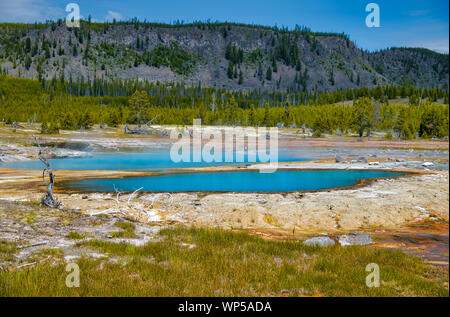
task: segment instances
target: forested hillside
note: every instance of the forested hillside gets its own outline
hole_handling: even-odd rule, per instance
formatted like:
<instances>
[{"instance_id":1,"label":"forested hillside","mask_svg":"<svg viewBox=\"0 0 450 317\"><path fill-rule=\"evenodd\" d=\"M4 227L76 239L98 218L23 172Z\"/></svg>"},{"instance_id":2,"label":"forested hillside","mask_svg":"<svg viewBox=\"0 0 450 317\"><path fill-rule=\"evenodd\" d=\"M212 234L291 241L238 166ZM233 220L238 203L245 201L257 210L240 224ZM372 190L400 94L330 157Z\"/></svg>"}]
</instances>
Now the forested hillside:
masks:
<instances>
[{"instance_id":1,"label":"forested hillside","mask_svg":"<svg viewBox=\"0 0 450 317\"><path fill-rule=\"evenodd\" d=\"M410 85L420 87L448 89L449 67L448 56L424 49L394 48L372 53L361 51L345 34L315 33L304 27L297 27L293 30L227 23L203 23L167 25L131 21L127 22L101 23L81 22L81 28L67 28L64 22L60 20L43 24L0 24L0 67L2 72L11 76L50 80L55 77L59 79L92 81L97 78L112 82L121 79L145 79L155 82L176 82L191 86L197 85L235 90L272 90L292 92L331 91L350 88L375 87L379 85ZM90 95L97 96L97 91L90 91Z\"/></svg>"},{"instance_id":2,"label":"forested hillside","mask_svg":"<svg viewBox=\"0 0 450 317\"><path fill-rule=\"evenodd\" d=\"M351 130L361 135L374 129L389 131L386 137L415 138L448 138L448 80L449 66L448 55L439 54L425 49L397 48L372 53L361 51L345 34L317 33L298 26L293 32L283 29L226 23L205 23L166 25L137 22L92 23L83 20L80 28L68 29L62 20L43 24L0 24L0 118L4 125L41 122L43 133L56 133L60 130L88 129L99 123L113 127L125 124L141 124L153 119L156 124L192 124L193 118L201 118L204 124L215 125L268 126L310 128L316 137L326 133L348 134Z\"/></svg>"}]
</instances>

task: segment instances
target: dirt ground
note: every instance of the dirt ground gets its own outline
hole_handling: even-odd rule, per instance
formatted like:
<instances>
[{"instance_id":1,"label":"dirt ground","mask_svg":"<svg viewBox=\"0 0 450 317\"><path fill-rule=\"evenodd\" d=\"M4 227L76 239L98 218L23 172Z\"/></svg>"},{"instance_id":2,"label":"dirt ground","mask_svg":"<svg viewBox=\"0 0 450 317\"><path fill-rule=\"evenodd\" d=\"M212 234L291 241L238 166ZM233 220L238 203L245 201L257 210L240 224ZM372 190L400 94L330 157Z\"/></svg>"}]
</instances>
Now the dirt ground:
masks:
<instances>
[{"instance_id":1,"label":"dirt ground","mask_svg":"<svg viewBox=\"0 0 450 317\"><path fill-rule=\"evenodd\" d=\"M422 250L421 257L437 263L448 263L449 180L448 175L448 153L448 142L434 141L393 141L377 140L369 141L321 139L305 139L288 134L278 143L286 147L325 147L328 158L312 162L290 163L280 164L279 168L348 168L403 170L411 170L418 174L392 179L380 179L350 188L312 192L276 193L152 193L144 192L130 193L74 192L60 186L64 181L100 177L122 177L152 174L120 171L56 171L56 195L63 204L62 210L57 211L39 207L39 200L45 190L41 171L0 168L0 238L27 244L44 240L55 247L70 247L74 242L67 238L69 231L86 232L99 239L111 239L108 235L117 221L137 221L139 234L130 242L137 244L144 243L157 237L158 228L175 225L181 226L218 227L231 230L245 230L265 238L286 239L301 239L317 235L334 235L345 232L355 231L371 233L377 246L400 248L413 251ZM360 148L415 149L429 149L445 151L432 159L414 156L400 160L389 157L376 156L369 158L367 163L351 163L352 157L339 164L329 158L334 156L333 148L346 149L355 149L357 155ZM104 148L145 147L168 139L148 138L110 138L106 140L90 132L82 137L66 136L46 137L46 141L65 141L89 143ZM4 134L2 140L2 153L11 157L31 158L36 155L36 148L30 144L24 145L24 138ZM432 161L439 169L432 170L422 166L425 160ZM256 166L242 166L238 169L252 168ZM231 169L228 167L216 168L216 170ZM21 216L24 212L35 216Z\"/></svg>"}]
</instances>

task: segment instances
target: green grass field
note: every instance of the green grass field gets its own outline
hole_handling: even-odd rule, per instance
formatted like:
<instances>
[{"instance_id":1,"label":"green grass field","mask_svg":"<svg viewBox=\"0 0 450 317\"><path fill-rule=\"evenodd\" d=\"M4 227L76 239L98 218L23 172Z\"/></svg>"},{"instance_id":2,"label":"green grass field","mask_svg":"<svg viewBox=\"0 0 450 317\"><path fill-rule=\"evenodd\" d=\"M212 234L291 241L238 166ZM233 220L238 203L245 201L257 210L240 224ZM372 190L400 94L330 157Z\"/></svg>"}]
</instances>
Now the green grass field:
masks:
<instances>
[{"instance_id":1,"label":"green grass field","mask_svg":"<svg viewBox=\"0 0 450 317\"><path fill-rule=\"evenodd\" d=\"M116 260L85 258L77 260L80 270L80 287L68 288L65 283L67 275L64 262L60 261L53 265L46 261L31 267L0 272L0 296L305 296L319 294L326 296L448 296L448 267L437 267L424 264L420 259L392 250L367 247L335 247L320 248L308 247L297 241L269 241L241 232L230 232L217 229L165 229L160 232L161 241L151 242L144 246L135 246L102 241L79 242L76 247L94 249ZM381 285L377 288L367 288L365 281L368 274L365 270L368 263L379 264ZM14 251L14 247L3 243L0 251L10 256Z\"/></svg>"}]
</instances>

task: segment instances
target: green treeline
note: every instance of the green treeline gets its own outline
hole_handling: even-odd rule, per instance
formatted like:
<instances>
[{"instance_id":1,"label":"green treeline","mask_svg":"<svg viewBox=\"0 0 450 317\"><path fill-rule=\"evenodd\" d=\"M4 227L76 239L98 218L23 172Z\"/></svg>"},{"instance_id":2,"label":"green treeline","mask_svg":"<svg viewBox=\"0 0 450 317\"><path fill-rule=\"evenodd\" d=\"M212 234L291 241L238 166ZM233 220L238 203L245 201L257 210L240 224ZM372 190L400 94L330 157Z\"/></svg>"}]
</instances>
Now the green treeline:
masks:
<instances>
[{"instance_id":1,"label":"green treeline","mask_svg":"<svg viewBox=\"0 0 450 317\"><path fill-rule=\"evenodd\" d=\"M95 124L103 123L113 127L123 124L139 124L154 119L154 124L166 124L191 125L194 118L200 118L205 125L277 126L311 128L316 137L324 133L334 133L345 134L355 132L362 136L374 130L390 131L387 135L407 139L418 137L429 138L442 138L448 136L449 113L448 92L437 89L417 89L413 87L402 87L392 86L343 90L331 92L305 92L291 93L250 91L228 91L221 89L197 86L190 87L177 83L166 84L135 80L119 80L110 82L99 79L86 81L82 79L78 81L54 79L50 81L15 78L0 75L0 117L6 124L37 121L43 124L43 132L56 132L60 129L88 129ZM396 98L408 98L408 104L398 106L391 101ZM437 102L444 100L444 105Z\"/></svg>"}]
</instances>

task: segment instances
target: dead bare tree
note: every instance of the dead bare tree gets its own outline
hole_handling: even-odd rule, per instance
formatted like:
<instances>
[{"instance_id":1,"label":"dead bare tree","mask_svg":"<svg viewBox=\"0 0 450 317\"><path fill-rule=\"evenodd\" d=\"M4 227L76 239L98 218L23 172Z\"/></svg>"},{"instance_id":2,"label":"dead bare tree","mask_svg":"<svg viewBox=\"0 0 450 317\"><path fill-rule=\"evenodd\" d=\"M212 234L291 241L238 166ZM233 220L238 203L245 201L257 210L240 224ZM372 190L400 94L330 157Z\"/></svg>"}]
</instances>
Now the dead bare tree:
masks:
<instances>
[{"instance_id":1,"label":"dead bare tree","mask_svg":"<svg viewBox=\"0 0 450 317\"><path fill-rule=\"evenodd\" d=\"M47 188L47 193L43 195L41 201L41 205L43 204L49 207L53 208L57 208L61 206L61 202L58 201L56 197L53 196L54 176L53 171L47 158L43 153L39 142L35 135L33 135L36 143L39 149L38 155L40 160L44 163L46 167L44 169L42 174L43 180ZM49 182L46 181L45 174L48 173Z\"/></svg>"}]
</instances>

